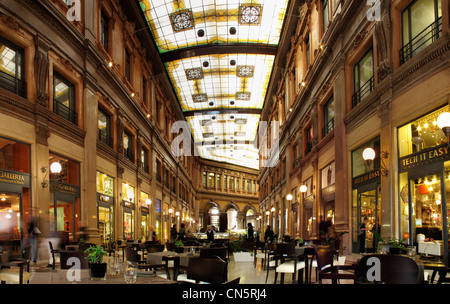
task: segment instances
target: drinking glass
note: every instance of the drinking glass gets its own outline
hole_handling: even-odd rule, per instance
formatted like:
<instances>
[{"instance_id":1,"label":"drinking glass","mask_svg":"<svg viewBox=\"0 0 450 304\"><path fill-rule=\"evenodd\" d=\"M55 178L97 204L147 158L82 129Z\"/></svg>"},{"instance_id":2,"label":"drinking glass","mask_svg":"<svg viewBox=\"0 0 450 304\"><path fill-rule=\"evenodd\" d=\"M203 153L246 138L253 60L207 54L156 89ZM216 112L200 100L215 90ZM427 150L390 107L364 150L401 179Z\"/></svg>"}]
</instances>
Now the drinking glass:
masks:
<instances>
[{"instance_id":1,"label":"drinking glass","mask_svg":"<svg viewBox=\"0 0 450 304\"><path fill-rule=\"evenodd\" d=\"M412 257L416 255L416 250L415 246L409 246L407 249L407 255Z\"/></svg>"},{"instance_id":2,"label":"drinking glass","mask_svg":"<svg viewBox=\"0 0 450 304\"><path fill-rule=\"evenodd\" d=\"M137 268L136 264L130 263L128 263L125 265L124 274L125 283L134 283L136 282L137 274Z\"/></svg>"},{"instance_id":3,"label":"drinking glass","mask_svg":"<svg viewBox=\"0 0 450 304\"><path fill-rule=\"evenodd\" d=\"M115 275L119 274L120 273L121 265L121 259L119 258L114 258L109 260L109 266L110 274Z\"/></svg>"}]
</instances>

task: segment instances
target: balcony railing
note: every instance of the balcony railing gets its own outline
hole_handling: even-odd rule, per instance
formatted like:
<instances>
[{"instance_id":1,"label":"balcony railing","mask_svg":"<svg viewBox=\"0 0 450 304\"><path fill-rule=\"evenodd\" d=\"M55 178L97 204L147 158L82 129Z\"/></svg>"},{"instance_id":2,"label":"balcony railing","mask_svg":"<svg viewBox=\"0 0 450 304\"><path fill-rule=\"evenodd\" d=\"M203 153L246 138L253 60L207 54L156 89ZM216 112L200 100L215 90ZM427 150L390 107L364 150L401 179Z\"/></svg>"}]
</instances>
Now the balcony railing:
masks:
<instances>
[{"instance_id":1,"label":"balcony railing","mask_svg":"<svg viewBox=\"0 0 450 304\"><path fill-rule=\"evenodd\" d=\"M112 147L113 142L112 138L110 134L104 130L100 129L98 129L98 140L102 142L111 147Z\"/></svg>"},{"instance_id":2,"label":"balcony railing","mask_svg":"<svg viewBox=\"0 0 450 304\"><path fill-rule=\"evenodd\" d=\"M76 125L78 125L78 117L77 112L76 112L68 107L62 103L54 99L53 106L53 112L71 122Z\"/></svg>"},{"instance_id":3,"label":"balcony railing","mask_svg":"<svg viewBox=\"0 0 450 304\"><path fill-rule=\"evenodd\" d=\"M358 91L352 96L352 106L353 108L357 106L364 98L367 95L372 92L375 86L375 79L373 75L366 83L362 85Z\"/></svg>"},{"instance_id":4,"label":"balcony railing","mask_svg":"<svg viewBox=\"0 0 450 304\"><path fill-rule=\"evenodd\" d=\"M439 38L442 32L442 17L441 17L427 27L420 33L409 42L401 48L400 53L400 64L402 65L413 57L423 49L433 42Z\"/></svg>"},{"instance_id":5,"label":"balcony railing","mask_svg":"<svg viewBox=\"0 0 450 304\"><path fill-rule=\"evenodd\" d=\"M22 80L8 74L2 71L0 71L0 87L1 87L14 93L22 97L26 98L26 92L27 94L26 86L26 82Z\"/></svg>"},{"instance_id":6,"label":"balcony railing","mask_svg":"<svg viewBox=\"0 0 450 304\"><path fill-rule=\"evenodd\" d=\"M334 118L334 117L329 121L328 122L322 130L322 138L323 138L327 135L333 130L334 130L335 125Z\"/></svg>"}]
</instances>

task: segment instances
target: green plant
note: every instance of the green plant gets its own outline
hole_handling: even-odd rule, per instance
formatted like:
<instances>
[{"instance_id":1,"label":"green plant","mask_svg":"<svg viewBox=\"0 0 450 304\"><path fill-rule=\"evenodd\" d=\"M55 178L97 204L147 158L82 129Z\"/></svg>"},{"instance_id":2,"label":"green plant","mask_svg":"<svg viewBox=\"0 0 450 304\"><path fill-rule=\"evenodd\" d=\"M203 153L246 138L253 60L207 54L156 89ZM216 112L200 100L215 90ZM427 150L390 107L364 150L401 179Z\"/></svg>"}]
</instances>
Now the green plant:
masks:
<instances>
[{"instance_id":1,"label":"green plant","mask_svg":"<svg viewBox=\"0 0 450 304\"><path fill-rule=\"evenodd\" d=\"M332 250L340 250L341 238L344 234L348 233L349 232L345 231L337 233L334 227L332 227L332 232L328 232L321 235L321 244L325 246L329 246Z\"/></svg>"},{"instance_id":2,"label":"green plant","mask_svg":"<svg viewBox=\"0 0 450 304\"><path fill-rule=\"evenodd\" d=\"M102 263L103 259L104 258L102 257L107 255L107 253L104 249L104 248L98 245L94 245L96 246L91 246L84 251L84 253L87 253L88 255L89 256L85 257L89 262L93 264L96 263Z\"/></svg>"},{"instance_id":3,"label":"green plant","mask_svg":"<svg viewBox=\"0 0 450 304\"><path fill-rule=\"evenodd\" d=\"M175 246L179 248L180 247L184 246L184 243L181 241L179 240L175 242Z\"/></svg>"},{"instance_id":4,"label":"green plant","mask_svg":"<svg viewBox=\"0 0 450 304\"><path fill-rule=\"evenodd\" d=\"M403 250L406 250L406 246L402 243L406 241L406 239L396 240L398 239L390 239L388 242L391 248L399 248Z\"/></svg>"},{"instance_id":5,"label":"green plant","mask_svg":"<svg viewBox=\"0 0 450 304\"><path fill-rule=\"evenodd\" d=\"M233 253L234 252L252 252L252 250L248 248L243 247L242 245L244 242L245 241L241 239L239 240L229 242L230 247Z\"/></svg>"}]
</instances>

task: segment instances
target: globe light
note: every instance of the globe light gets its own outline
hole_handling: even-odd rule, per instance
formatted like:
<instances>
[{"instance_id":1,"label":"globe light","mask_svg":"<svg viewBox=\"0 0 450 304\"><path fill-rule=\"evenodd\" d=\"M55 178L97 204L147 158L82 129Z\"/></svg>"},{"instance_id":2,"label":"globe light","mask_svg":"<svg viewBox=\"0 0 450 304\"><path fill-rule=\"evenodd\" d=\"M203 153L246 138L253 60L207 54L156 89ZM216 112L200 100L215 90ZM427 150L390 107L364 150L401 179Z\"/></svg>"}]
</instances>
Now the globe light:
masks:
<instances>
[{"instance_id":1,"label":"globe light","mask_svg":"<svg viewBox=\"0 0 450 304\"><path fill-rule=\"evenodd\" d=\"M288 194L286 197L287 200L290 201L294 198L293 197L292 194Z\"/></svg>"},{"instance_id":2,"label":"globe light","mask_svg":"<svg viewBox=\"0 0 450 304\"><path fill-rule=\"evenodd\" d=\"M306 193L307 191L307 186L306 185L302 185L300 188L300 192L302 193Z\"/></svg>"},{"instance_id":3,"label":"globe light","mask_svg":"<svg viewBox=\"0 0 450 304\"><path fill-rule=\"evenodd\" d=\"M443 129L449 127L450 127L450 113L448 112L443 112L445 113L440 114L438 118L437 119L437 124L439 128Z\"/></svg>"},{"instance_id":4,"label":"globe light","mask_svg":"<svg viewBox=\"0 0 450 304\"><path fill-rule=\"evenodd\" d=\"M375 157L375 151L371 148L369 147L364 150L362 155L364 160L369 161L373 161Z\"/></svg>"},{"instance_id":5,"label":"globe light","mask_svg":"<svg viewBox=\"0 0 450 304\"><path fill-rule=\"evenodd\" d=\"M61 164L58 162L53 162L50 167L51 174L52 173L60 174L59 173L61 172L62 168Z\"/></svg>"}]
</instances>

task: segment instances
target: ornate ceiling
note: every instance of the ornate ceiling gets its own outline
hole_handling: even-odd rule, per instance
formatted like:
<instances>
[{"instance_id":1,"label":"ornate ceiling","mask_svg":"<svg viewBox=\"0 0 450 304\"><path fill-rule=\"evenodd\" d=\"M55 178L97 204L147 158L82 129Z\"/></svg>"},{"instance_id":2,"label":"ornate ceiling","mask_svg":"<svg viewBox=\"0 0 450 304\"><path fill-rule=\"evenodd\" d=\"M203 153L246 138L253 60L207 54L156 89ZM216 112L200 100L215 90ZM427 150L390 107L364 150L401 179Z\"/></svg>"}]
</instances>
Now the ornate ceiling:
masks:
<instances>
[{"instance_id":1,"label":"ornate ceiling","mask_svg":"<svg viewBox=\"0 0 450 304\"><path fill-rule=\"evenodd\" d=\"M139 0L145 16L183 112L190 127L199 156L203 158L258 169L258 150L255 144L260 113L263 107L287 7L289 0L175 0Z\"/></svg>"}]
</instances>

